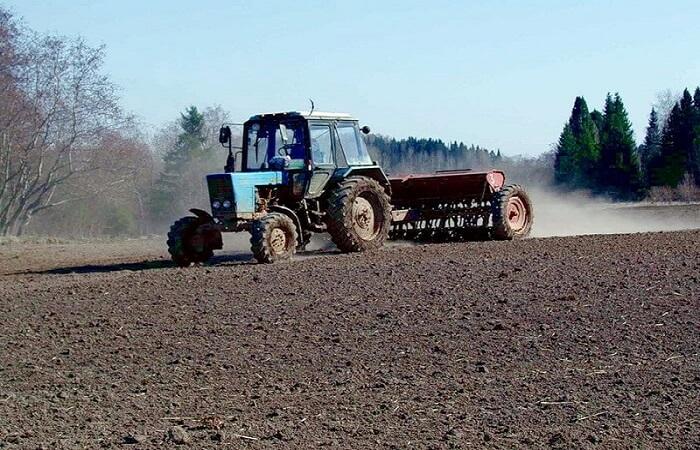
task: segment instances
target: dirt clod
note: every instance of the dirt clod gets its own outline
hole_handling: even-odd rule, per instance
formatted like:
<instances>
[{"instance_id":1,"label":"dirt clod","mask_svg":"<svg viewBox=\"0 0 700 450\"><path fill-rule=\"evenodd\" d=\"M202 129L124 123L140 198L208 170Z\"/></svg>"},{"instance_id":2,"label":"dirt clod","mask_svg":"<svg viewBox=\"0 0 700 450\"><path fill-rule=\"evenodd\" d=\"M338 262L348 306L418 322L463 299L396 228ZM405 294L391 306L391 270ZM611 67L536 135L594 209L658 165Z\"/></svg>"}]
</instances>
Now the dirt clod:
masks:
<instances>
[{"instance_id":1,"label":"dirt clod","mask_svg":"<svg viewBox=\"0 0 700 450\"><path fill-rule=\"evenodd\" d=\"M189 434L183 427L179 426L172 426L168 431L168 439L172 442L176 444L187 444L191 442L191 438Z\"/></svg>"},{"instance_id":2,"label":"dirt clod","mask_svg":"<svg viewBox=\"0 0 700 450\"><path fill-rule=\"evenodd\" d=\"M141 444L146 442L146 436L141 434L131 434L124 436L123 441L124 444Z\"/></svg>"}]
</instances>

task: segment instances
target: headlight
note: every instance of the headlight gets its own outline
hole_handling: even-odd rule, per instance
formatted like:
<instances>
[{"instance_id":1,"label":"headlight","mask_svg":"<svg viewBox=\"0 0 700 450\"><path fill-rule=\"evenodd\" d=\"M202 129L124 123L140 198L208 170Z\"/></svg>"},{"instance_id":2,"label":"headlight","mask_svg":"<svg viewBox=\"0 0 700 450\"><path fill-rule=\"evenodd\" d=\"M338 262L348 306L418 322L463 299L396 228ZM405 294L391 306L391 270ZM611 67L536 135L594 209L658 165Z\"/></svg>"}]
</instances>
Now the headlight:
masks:
<instances>
[{"instance_id":1,"label":"headlight","mask_svg":"<svg viewBox=\"0 0 700 450\"><path fill-rule=\"evenodd\" d=\"M223 207L227 209L231 207L231 202L229 200L225 200L223 203Z\"/></svg>"},{"instance_id":2,"label":"headlight","mask_svg":"<svg viewBox=\"0 0 700 450\"><path fill-rule=\"evenodd\" d=\"M221 206L221 202L217 201L212 202L212 208L215 209L219 209Z\"/></svg>"}]
</instances>

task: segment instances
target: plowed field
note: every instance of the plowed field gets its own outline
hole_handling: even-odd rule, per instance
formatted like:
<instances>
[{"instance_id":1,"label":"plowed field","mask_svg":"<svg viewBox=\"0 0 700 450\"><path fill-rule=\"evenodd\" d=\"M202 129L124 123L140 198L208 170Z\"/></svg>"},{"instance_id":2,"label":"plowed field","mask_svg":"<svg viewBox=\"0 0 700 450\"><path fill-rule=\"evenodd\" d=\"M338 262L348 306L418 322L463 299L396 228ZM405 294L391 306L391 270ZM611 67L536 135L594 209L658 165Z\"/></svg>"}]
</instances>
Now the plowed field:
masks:
<instances>
[{"instance_id":1,"label":"plowed field","mask_svg":"<svg viewBox=\"0 0 700 450\"><path fill-rule=\"evenodd\" d=\"M700 448L700 231L529 239L524 241L392 246L375 253L356 255L314 251L282 265L255 265L247 253L225 253L208 266L179 269L169 265L161 241L75 244L13 244L0 247L0 448L218 448L502 448Z\"/></svg>"}]
</instances>

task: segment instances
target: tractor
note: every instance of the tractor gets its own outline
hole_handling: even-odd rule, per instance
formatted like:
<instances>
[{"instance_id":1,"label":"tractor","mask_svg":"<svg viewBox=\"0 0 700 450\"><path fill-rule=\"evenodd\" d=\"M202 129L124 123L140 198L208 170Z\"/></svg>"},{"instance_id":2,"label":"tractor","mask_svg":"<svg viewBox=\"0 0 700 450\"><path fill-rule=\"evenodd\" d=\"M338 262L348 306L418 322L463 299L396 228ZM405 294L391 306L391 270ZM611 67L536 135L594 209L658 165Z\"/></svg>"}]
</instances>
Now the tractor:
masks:
<instances>
[{"instance_id":1,"label":"tractor","mask_svg":"<svg viewBox=\"0 0 700 450\"><path fill-rule=\"evenodd\" d=\"M442 241L522 238L529 234L533 218L531 201L523 189L518 185L504 186L505 176L501 171L474 172L463 170L391 177L370 157L362 135L371 132L367 126L360 127L357 120L347 114L313 112L287 112L255 115L243 124L242 145L235 153L231 126L221 126L218 141L229 150L224 173L209 174L206 178L212 214L200 209L191 209L192 215L177 220L169 229L167 245L173 260L179 266L203 263L213 256L213 251L223 247L222 232L249 231L252 254L261 264L289 260L297 250L304 249L314 233L328 233L340 252L359 252L378 249L389 239L405 239Z\"/></svg>"}]
</instances>

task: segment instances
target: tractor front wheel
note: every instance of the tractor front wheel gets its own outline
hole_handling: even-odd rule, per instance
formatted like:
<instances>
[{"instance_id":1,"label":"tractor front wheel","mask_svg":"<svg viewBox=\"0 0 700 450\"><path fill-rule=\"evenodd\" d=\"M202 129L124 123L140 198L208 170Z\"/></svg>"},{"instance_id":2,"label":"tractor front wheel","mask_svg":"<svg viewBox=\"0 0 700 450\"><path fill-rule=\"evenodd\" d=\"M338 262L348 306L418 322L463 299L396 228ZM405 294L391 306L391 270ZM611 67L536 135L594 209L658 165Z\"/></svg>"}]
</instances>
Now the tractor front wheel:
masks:
<instances>
[{"instance_id":1,"label":"tractor front wheel","mask_svg":"<svg viewBox=\"0 0 700 450\"><path fill-rule=\"evenodd\" d=\"M505 240L520 239L528 236L532 226L534 217L532 205L528 195L522 187L518 185L510 185L504 187L499 191L493 194L493 198L491 204L492 209L493 233L493 238L497 240Z\"/></svg>"},{"instance_id":2,"label":"tractor front wheel","mask_svg":"<svg viewBox=\"0 0 700 450\"><path fill-rule=\"evenodd\" d=\"M251 249L254 256L259 263L270 263L287 260L291 259L296 250L298 236L295 224L289 217L281 213L271 212L253 223L251 229Z\"/></svg>"},{"instance_id":3,"label":"tractor front wheel","mask_svg":"<svg viewBox=\"0 0 700 450\"><path fill-rule=\"evenodd\" d=\"M169 230L167 243L169 252L173 261L180 267L186 267L194 263L201 263L205 262L213 256L213 250L222 248L222 241L221 232L212 226L212 224L197 217L187 216L176 221Z\"/></svg>"},{"instance_id":4,"label":"tractor front wheel","mask_svg":"<svg viewBox=\"0 0 700 450\"><path fill-rule=\"evenodd\" d=\"M335 245L343 252L359 252L381 248L388 237L391 221L391 209L390 200L384 189L376 180L359 176L347 178L339 184L328 199L327 224L327 229Z\"/></svg>"}]
</instances>

